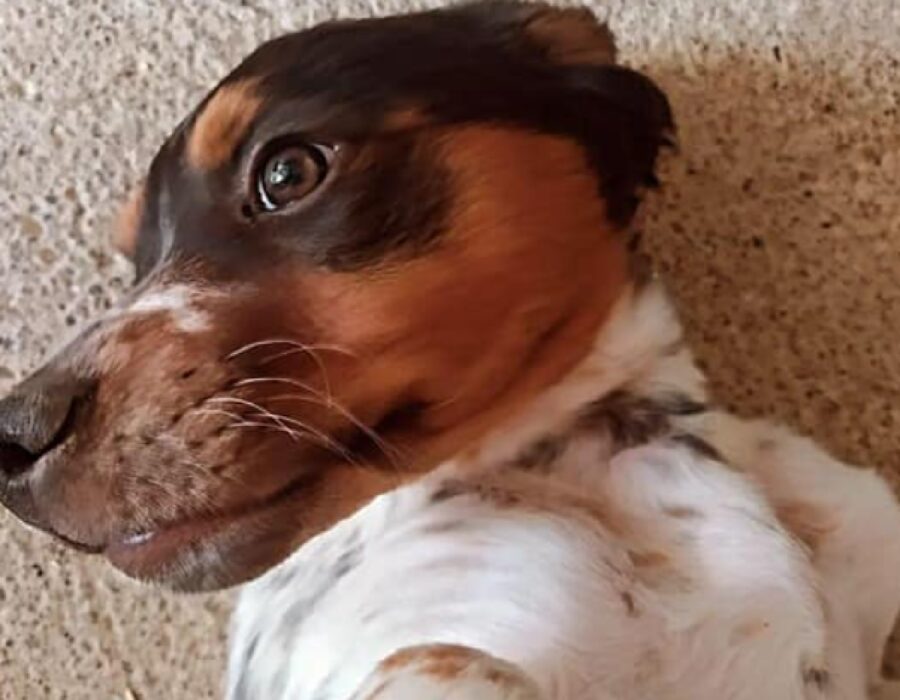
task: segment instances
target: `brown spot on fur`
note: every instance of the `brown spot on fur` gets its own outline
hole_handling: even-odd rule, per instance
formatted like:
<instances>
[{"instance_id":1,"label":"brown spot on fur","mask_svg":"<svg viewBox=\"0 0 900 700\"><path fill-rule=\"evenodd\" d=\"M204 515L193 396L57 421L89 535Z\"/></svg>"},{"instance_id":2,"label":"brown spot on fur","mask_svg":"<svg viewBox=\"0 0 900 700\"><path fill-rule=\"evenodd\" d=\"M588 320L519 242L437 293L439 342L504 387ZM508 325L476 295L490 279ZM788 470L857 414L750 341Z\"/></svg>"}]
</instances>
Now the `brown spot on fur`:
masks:
<instances>
[{"instance_id":1,"label":"brown spot on fur","mask_svg":"<svg viewBox=\"0 0 900 700\"><path fill-rule=\"evenodd\" d=\"M780 501L775 504L776 514L781 524L809 548L814 553L818 550L823 540L836 529L838 524L834 516L823 508L807 502L799 501Z\"/></svg>"},{"instance_id":2,"label":"brown spot on fur","mask_svg":"<svg viewBox=\"0 0 900 700\"><path fill-rule=\"evenodd\" d=\"M627 591L620 592L620 596L625 606L627 612L630 617L637 617L639 614L633 595Z\"/></svg>"},{"instance_id":3,"label":"brown spot on fur","mask_svg":"<svg viewBox=\"0 0 900 700\"><path fill-rule=\"evenodd\" d=\"M136 250L139 228L145 203L145 187L141 185L133 190L119 214L113 234L113 245L117 250L128 258L132 258Z\"/></svg>"},{"instance_id":4,"label":"brown spot on fur","mask_svg":"<svg viewBox=\"0 0 900 700\"><path fill-rule=\"evenodd\" d=\"M505 668L495 667L487 670L484 675L485 679L492 684L509 689L516 688L521 686L521 680L514 672Z\"/></svg>"},{"instance_id":5,"label":"brown spot on fur","mask_svg":"<svg viewBox=\"0 0 900 700\"><path fill-rule=\"evenodd\" d=\"M750 620L742 623L735 627L731 634L731 639L733 643L737 644L764 633L770 627L770 623L765 620Z\"/></svg>"},{"instance_id":6,"label":"brown spot on fur","mask_svg":"<svg viewBox=\"0 0 900 700\"><path fill-rule=\"evenodd\" d=\"M390 655L379 663L379 669L385 671L395 671L409 666L416 662L420 657L423 649L419 647L410 647L412 648L402 649Z\"/></svg>"},{"instance_id":7,"label":"brown spot on fur","mask_svg":"<svg viewBox=\"0 0 900 700\"><path fill-rule=\"evenodd\" d=\"M499 507L509 507L514 506L522 502L522 495L512 487L505 487L501 484L470 480L447 480L431 495L431 502L438 503L454 498L464 496L473 496Z\"/></svg>"},{"instance_id":8,"label":"brown spot on fur","mask_svg":"<svg viewBox=\"0 0 900 700\"><path fill-rule=\"evenodd\" d=\"M629 550L628 556L634 566L642 568L664 566L670 562L669 557L664 553L656 551L643 551Z\"/></svg>"},{"instance_id":9,"label":"brown spot on fur","mask_svg":"<svg viewBox=\"0 0 900 700\"><path fill-rule=\"evenodd\" d=\"M418 667L423 674L446 680L457 678L474 661L479 660L479 654L473 650L465 647L453 645L425 645L401 650L382 661L378 667L383 671L393 671L414 666Z\"/></svg>"},{"instance_id":10,"label":"brown spot on fur","mask_svg":"<svg viewBox=\"0 0 900 700\"><path fill-rule=\"evenodd\" d=\"M822 692L830 685L830 675L827 669L813 667L803 669L802 675L803 682L808 685L813 685Z\"/></svg>"},{"instance_id":11,"label":"brown spot on fur","mask_svg":"<svg viewBox=\"0 0 900 700\"><path fill-rule=\"evenodd\" d=\"M478 650L467 647L454 645L435 644L413 647L401 650L381 662L377 669L382 673L395 674L399 671L410 671L417 675L429 676L440 681L454 681L464 674L474 675L494 685L508 690L521 688L527 684L526 679L517 673L517 669L509 664ZM390 681L385 681L365 700L372 700L389 687Z\"/></svg>"},{"instance_id":12,"label":"brown spot on fur","mask_svg":"<svg viewBox=\"0 0 900 700\"><path fill-rule=\"evenodd\" d=\"M686 506L665 506L663 509L664 514L677 519L695 519L701 517L701 513L694 508Z\"/></svg>"},{"instance_id":13,"label":"brown spot on fur","mask_svg":"<svg viewBox=\"0 0 900 700\"><path fill-rule=\"evenodd\" d=\"M542 439L528 447L515 458L511 466L522 470L542 472L547 471L566 449L567 439L561 436Z\"/></svg>"},{"instance_id":14,"label":"brown spot on fur","mask_svg":"<svg viewBox=\"0 0 900 700\"><path fill-rule=\"evenodd\" d=\"M558 515L568 520L577 519L588 522L591 529L600 527L620 537L629 531L629 520L615 505L594 495L586 497L575 491L563 487L549 488L545 479L514 468L497 472L444 480L431 496L432 502L439 502L453 498L466 496L478 498L499 508L515 508L525 511Z\"/></svg>"},{"instance_id":15,"label":"brown spot on fur","mask_svg":"<svg viewBox=\"0 0 900 700\"><path fill-rule=\"evenodd\" d=\"M702 438L692 433L678 433L672 437L672 441L687 447L697 455L709 460L725 463L724 458L718 450L708 442Z\"/></svg>"},{"instance_id":16,"label":"brown spot on fur","mask_svg":"<svg viewBox=\"0 0 900 700\"><path fill-rule=\"evenodd\" d=\"M613 36L606 24L599 23L590 10L583 8L546 8L540 10L527 24L526 33L536 44L544 48L548 57L552 62L564 65L602 65L616 63L616 49Z\"/></svg>"},{"instance_id":17,"label":"brown spot on fur","mask_svg":"<svg viewBox=\"0 0 900 700\"><path fill-rule=\"evenodd\" d=\"M623 390L613 392L590 405L581 417L578 427L583 430L607 432L615 450L619 450L645 443L666 433L670 428L670 413L656 401L648 397L636 395Z\"/></svg>"},{"instance_id":18,"label":"brown spot on fur","mask_svg":"<svg viewBox=\"0 0 900 700\"><path fill-rule=\"evenodd\" d=\"M605 431L608 435L614 451L630 448L669 435L673 439L699 451L707 457L715 451L698 437L680 433L671 436L673 418L700 414L707 410L706 405L688 396L677 394L658 396L644 396L620 389L590 405L580 418L578 426L581 430L596 431Z\"/></svg>"},{"instance_id":19,"label":"brown spot on fur","mask_svg":"<svg viewBox=\"0 0 900 700\"><path fill-rule=\"evenodd\" d=\"M224 85L211 97L196 119L187 144L187 153L188 161L193 167L211 170L225 164L233 155L263 105L262 97L258 93L258 80L244 80L239 82Z\"/></svg>"}]
</instances>

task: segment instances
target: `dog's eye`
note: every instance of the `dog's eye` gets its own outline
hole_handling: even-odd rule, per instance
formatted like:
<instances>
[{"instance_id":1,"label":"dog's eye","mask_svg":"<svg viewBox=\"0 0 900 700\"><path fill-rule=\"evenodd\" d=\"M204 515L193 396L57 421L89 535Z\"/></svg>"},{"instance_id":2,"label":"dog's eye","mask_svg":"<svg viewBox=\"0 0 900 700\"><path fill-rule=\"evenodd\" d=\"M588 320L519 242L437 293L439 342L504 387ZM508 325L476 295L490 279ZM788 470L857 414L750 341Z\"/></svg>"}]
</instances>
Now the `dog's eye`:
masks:
<instances>
[{"instance_id":1,"label":"dog's eye","mask_svg":"<svg viewBox=\"0 0 900 700\"><path fill-rule=\"evenodd\" d=\"M256 190L260 208L265 211L275 211L306 196L316 189L326 176L330 159L330 149L325 146L306 144L295 144L283 148L268 157L257 172L256 181Z\"/></svg>"}]
</instances>

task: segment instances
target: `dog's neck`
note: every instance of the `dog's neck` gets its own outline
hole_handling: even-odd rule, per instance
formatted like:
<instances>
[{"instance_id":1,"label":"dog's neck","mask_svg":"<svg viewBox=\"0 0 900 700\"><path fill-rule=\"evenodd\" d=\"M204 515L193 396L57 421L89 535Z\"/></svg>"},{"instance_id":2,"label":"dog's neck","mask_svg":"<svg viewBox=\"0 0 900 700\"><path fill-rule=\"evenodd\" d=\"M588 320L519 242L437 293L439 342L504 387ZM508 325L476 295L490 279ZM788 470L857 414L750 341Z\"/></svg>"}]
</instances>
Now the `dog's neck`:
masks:
<instances>
[{"instance_id":1,"label":"dog's neck","mask_svg":"<svg viewBox=\"0 0 900 700\"><path fill-rule=\"evenodd\" d=\"M501 426L490 432L478 446L464 453L457 461L470 467L489 468L549 461L558 451L559 441L587 428L595 435L606 434L611 453L639 440L652 438L652 428L661 426L666 416L685 416L701 413L706 402L705 381L683 340L682 327L665 291L658 282L629 287L616 304L585 358L560 381L542 392Z\"/></svg>"}]
</instances>

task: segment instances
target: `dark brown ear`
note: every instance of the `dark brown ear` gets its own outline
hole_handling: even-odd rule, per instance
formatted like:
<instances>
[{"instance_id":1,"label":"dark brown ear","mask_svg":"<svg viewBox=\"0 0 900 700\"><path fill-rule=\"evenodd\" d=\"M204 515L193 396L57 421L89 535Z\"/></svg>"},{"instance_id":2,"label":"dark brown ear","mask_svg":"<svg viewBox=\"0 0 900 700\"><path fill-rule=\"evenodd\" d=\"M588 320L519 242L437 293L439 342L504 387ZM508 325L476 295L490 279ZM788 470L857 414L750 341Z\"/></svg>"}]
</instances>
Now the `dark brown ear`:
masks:
<instances>
[{"instance_id":1,"label":"dark brown ear","mask_svg":"<svg viewBox=\"0 0 900 700\"><path fill-rule=\"evenodd\" d=\"M615 63L617 54L613 35L607 25L599 22L588 8L558 8L540 4L521 6L526 17L524 29L526 37L537 47L544 52L546 59L555 64L567 66L609 65Z\"/></svg>"},{"instance_id":2,"label":"dark brown ear","mask_svg":"<svg viewBox=\"0 0 900 700\"><path fill-rule=\"evenodd\" d=\"M610 219L621 226L627 225L636 211L644 189L657 186L656 167L657 158L662 147L672 145L675 127L669 102L665 94L652 80L637 72L621 66L608 65L567 68L564 80L572 87L571 107L580 113L579 124L582 130L582 142L600 174Z\"/></svg>"},{"instance_id":3,"label":"dark brown ear","mask_svg":"<svg viewBox=\"0 0 900 700\"><path fill-rule=\"evenodd\" d=\"M491 29L492 36L510 38L513 43L544 60L560 66L593 66L613 64L616 59L616 50L613 36L608 27L598 21L591 11L585 8L560 8L541 2L521 2L514 0L475 0L455 7L448 11L455 13L461 13L477 19L480 24Z\"/></svg>"}]
</instances>

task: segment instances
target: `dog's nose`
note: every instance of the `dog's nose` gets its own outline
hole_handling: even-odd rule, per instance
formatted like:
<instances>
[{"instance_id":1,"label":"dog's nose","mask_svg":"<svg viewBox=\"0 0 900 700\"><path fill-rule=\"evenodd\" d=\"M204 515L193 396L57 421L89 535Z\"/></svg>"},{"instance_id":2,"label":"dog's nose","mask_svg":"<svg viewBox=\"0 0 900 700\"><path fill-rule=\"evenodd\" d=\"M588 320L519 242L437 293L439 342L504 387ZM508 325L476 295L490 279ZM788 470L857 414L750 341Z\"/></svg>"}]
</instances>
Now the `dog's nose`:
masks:
<instances>
[{"instance_id":1,"label":"dog's nose","mask_svg":"<svg viewBox=\"0 0 900 700\"><path fill-rule=\"evenodd\" d=\"M89 383L65 373L43 371L33 376L14 389L10 395L0 401L0 480L8 480L21 475L33 466L41 456L62 442L68 434L70 421L76 402L88 394Z\"/></svg>"}]
</instances>

